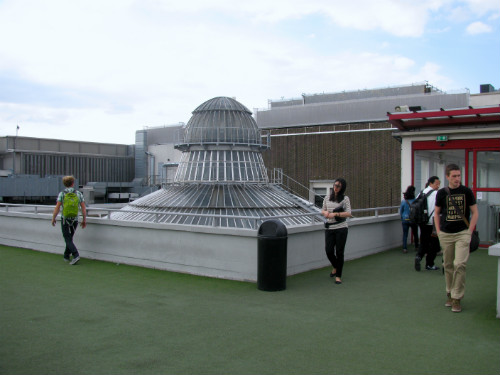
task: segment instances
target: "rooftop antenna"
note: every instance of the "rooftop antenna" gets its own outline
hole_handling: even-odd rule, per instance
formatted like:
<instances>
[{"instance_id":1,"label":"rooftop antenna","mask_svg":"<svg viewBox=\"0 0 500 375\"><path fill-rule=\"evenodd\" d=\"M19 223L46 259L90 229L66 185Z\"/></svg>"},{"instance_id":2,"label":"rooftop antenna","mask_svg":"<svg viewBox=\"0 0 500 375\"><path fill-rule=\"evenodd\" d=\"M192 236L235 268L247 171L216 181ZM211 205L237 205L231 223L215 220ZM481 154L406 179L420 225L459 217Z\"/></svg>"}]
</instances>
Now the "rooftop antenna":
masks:
<instances>
[{"instance_id":1,"label":"rooftop antenna","mask_svg":"<svg viewBox=\"0 0 500 375\"><path fill-rule=\"evenodd\" d=\"M16 144L18 133L19 128L20 128L18 124L17 123L16 132L16 137L14 138L13 159L13 175L17 174L16 173Z\"/></svg>"}]
</instances>

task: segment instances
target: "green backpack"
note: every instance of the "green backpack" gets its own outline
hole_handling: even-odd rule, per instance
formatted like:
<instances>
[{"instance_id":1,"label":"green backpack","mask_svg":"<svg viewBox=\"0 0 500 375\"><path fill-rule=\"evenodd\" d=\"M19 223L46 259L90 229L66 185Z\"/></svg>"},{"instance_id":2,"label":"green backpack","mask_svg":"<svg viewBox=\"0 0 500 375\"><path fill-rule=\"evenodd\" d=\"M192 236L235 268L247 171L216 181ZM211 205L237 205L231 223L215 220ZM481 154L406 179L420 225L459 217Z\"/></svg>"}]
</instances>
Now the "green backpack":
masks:
<instances>
[{"instance_id":1,"label":"green backpack","mask_svg":"<svg viewBox=\"0 0 500 375\"><path fill-rule=\"evenodd\" d=\"M79 206L79 202L78 195L74 192L64 193L62 204L63 208L62 214L64 218L75 218L78 216Z\"/></svg>"}]
</instances>

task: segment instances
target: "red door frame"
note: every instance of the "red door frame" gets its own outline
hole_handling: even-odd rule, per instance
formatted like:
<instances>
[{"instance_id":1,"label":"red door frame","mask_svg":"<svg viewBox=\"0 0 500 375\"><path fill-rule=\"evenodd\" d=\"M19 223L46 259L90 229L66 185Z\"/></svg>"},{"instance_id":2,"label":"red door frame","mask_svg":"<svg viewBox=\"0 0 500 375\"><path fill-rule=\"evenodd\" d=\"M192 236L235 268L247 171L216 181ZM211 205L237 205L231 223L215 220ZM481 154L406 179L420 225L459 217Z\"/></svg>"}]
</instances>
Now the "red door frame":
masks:
<instances>
[{"instance_id":1,"label":"red door frame","mask_svg":"<svg viewBox=\"0 0 500 375\"><path fill-rule=\"evenodd\" d=\"M472 189L475 195L477 191L496 191L500 192L500 187L478 188L477 186L476 173L477 151L500 151L500 138L495 138L493 139L476 139L466 140L434 141L413 141L412 145L411 164L412 162L411 170L412 184L414 184L414 165L415 151L422 150L464 150L465 154L465 175L463 181L465 184L469 179L469 152L473 152L473 174L472 178L473 184Z\"/></svg>"}]
</instances>

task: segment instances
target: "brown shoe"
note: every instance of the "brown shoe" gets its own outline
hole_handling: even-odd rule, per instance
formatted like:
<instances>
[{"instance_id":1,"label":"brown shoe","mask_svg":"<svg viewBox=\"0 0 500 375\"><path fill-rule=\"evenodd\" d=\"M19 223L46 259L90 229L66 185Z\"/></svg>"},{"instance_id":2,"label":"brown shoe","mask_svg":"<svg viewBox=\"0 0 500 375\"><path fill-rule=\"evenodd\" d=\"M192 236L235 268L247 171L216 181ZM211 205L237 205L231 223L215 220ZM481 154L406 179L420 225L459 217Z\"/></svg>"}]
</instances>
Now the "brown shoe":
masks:
<instances>
[{"instance_id":1,"label":"brown shoe","mask_svg":"<svg viewBox=\"0 0 500 375\"><path fill-rule=\"evenodd\" d=\"M446 307L452 307L452 302L451 293L447 293L447 300L445 304Z\"/></svg>"},{"instance_id":2,"label":"brown shoe","mask_svg":"<svg viewBox=\"0 0 500 375\"><path fill-rule=\"evenodd\" d=\"M452 299L452 307L451 311L454 312L461 312L462 308L461 310L460 300L458 299Z\"/></svg>"}]
</instances>

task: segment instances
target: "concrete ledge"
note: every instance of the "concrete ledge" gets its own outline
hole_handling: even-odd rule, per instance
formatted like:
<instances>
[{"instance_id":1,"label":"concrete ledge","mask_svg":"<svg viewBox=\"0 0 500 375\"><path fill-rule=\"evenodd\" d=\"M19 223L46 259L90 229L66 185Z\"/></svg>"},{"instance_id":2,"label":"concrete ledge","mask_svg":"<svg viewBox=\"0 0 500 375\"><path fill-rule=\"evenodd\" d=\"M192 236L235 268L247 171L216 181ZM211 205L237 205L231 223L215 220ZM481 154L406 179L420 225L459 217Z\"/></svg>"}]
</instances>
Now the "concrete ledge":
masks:
<instances>
[{"instance_id":1,"label":"concrete ledge","mask_svg":"<svg viewBox=\"0 0 500 375\"><path fill-rule=\"evenodd\" d=\"M497 244L490 246L488 250L488 254L491 256L496 256L500 257L500 244Z\"/></svg>"},{"instance_id":2,"label":"concrete ledge","mask_svg":"<svg viewBox=\"0 0 500 375\"><path fill-rule=\"evenodd\" d=\"M137 222L127 222L90 217L86 229L78 228L75 237L75 242L82 257L93 259L205 276L253 282L257 281L258 236L256 230L234 229ZM0 244L59 254L63 254L65 245L61 234L59 221L55 228L51 226L51 214L34 214L14 212L0 212ZM374 218L351 219L346 250L345 259L349 260L377 253L401 245L402 235L399 216L395 214ZM288 228L287 251L287 276L328 266L324 248L324 230L323 225L318 224L305 227Z\"/></svg>"},{"instance_id":3,"label":"concrete ledge","mask_svg":"<svg viewBox=\"0 0 500 375\"><path fill-rule=\"evenodd\" d=\"M498 257L498 263L497 268L498 266L497 275L497 313L496 317L500 319L500 244L496 244L489 247L488 252L489 255Z\"/></svg>"}]
</instances>

